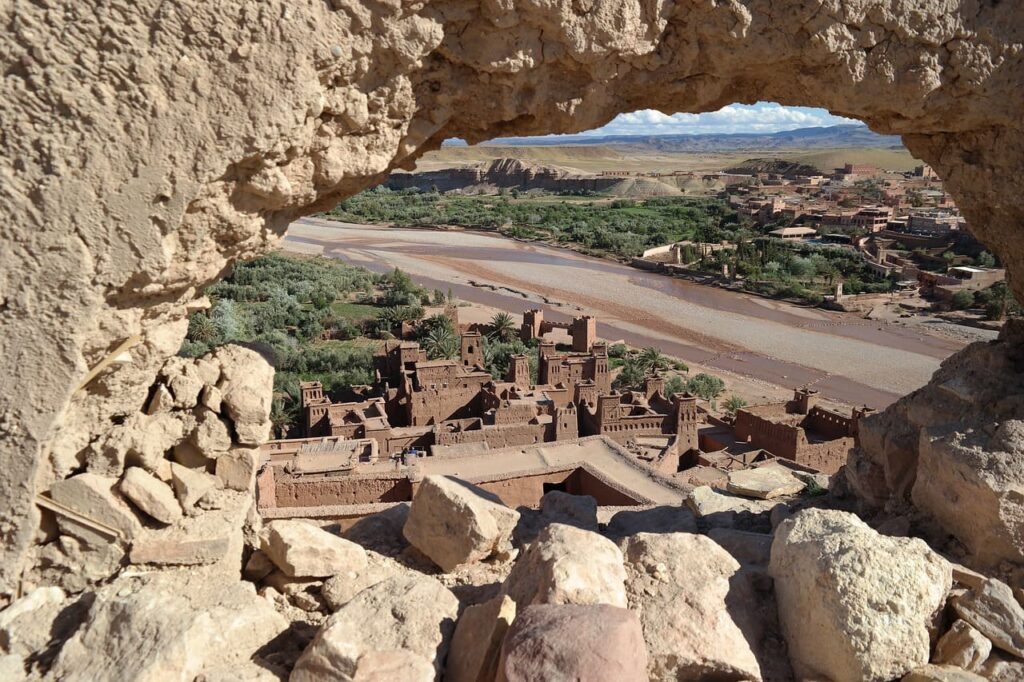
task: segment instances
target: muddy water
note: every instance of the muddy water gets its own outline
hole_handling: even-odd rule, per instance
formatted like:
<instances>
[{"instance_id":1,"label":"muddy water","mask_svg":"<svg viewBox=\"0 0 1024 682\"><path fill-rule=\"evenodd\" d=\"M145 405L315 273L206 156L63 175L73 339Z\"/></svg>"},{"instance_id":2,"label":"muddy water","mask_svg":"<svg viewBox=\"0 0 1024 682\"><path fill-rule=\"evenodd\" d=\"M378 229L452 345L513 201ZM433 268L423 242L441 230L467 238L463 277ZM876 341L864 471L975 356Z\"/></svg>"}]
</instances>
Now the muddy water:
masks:
<instances>
[{"instance_id":1,"label":"muddy water","mask_svg":"<svg viewBox=\"0 0 1024 682\"><path fill-rule=\"evenodd\" d=\"M880 408L925 382L940 361L963 345L946 339L922 335L895 325L882 325L850 315L804 308L641 271L616 263L582 256L571 251L476 234L392 229L305 219L292 225L286 241L323 251L327 255L380 272L399 265L424 287L452 290L462 299L519 313L540 306L551 319L562 322L585 311L599 316L599 335L639 346L656 345L671 356L786 387L811 385L831 400Z\"/></svg>"}]
</instances>

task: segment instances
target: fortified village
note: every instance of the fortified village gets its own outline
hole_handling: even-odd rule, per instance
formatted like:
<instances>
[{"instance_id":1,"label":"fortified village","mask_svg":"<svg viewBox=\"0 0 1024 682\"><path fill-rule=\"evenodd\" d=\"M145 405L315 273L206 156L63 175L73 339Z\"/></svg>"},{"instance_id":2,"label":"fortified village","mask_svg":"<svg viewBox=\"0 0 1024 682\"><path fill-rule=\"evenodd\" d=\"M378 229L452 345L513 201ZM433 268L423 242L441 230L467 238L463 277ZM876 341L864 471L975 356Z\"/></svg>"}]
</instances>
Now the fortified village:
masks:
<instances>
[{"instance_id":1,"label":"fortified village","mask_svg":"<svg viewBox=\"0 0 1024 682\"><path fill-rule=\"evenodd\" d=\"M524 354L511 356L505 381L495 381L483 367L481 330L458 323L458 308L450 305L445 311L461 335L459 359L430 360L416 341L387 340L375 357L375 385L356 387L366 400L333 404L319 381L300 384L305 438L271 441L262 447L266 464L259 475L260 511L275 517L357 518L377 504L410 501L425 472L452 472L486 489L501 490L505 500L514 487L516 504L537 508L546 492L556 489L591 495L601 505L639 505L659 502L630 487L631 480L657 481L675 497L696 483L728 489L729 473L749 469L784 470L806 476L835 474L856 442L858 420L872 411L865 407L845 416L817 405L817 391L799 388L790 402L740 408L733 417L713 415L688 393L666 394L664 377L649 374L640 390L613 390L606 343L596 338L596 318L582 315L565 324L547 321L539 309L525 311L519 335L523 341L537 340L538 383L531 382L530 359ZM601 473L601 462L617 458L637 471L625 480ZM524 452L572 451L572 461L559 459L539 468ZM562 353L546 335L557 329L568 331L572 349Z\"/></svg>"}]
</instances>

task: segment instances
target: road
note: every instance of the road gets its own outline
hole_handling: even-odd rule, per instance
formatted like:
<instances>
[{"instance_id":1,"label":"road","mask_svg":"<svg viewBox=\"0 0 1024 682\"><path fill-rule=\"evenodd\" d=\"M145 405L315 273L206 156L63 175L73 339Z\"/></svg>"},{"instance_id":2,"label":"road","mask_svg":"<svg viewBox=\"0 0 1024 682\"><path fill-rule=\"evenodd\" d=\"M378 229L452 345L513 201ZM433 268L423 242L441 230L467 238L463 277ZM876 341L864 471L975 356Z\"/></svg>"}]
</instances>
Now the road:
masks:
<instances>
[{"instance_id":1,"label":"road","mask_svg":"<svg viewBox=\"0 0 1024 682\"><path fill-rule=\"evenodd\" d=\"M903 325L866 320L852 314L819 310L701 285L560 249L473 232L399 229L306 218L290 225L283 248L318 253L380 272L398 266L422 285L447 291L449 287L462 299L519 313L532 307L544 308L546 317L562 321L585 312L599 317L598 335L638 346L656 345L668 354L693 363L785 387L812 386L827 399L852 405L864 404L879 409L926 383L941 361L965 344L957 340L925 334Z\"/></svg>"}]
</instances>

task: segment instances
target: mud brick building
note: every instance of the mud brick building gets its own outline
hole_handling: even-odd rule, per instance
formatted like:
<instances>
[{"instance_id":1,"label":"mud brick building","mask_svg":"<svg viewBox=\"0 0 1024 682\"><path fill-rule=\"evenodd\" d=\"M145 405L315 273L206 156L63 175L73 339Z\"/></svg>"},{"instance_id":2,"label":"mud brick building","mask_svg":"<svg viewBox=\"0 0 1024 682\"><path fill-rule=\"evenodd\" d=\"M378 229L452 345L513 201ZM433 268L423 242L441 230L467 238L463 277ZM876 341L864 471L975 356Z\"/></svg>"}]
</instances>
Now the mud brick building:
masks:
<instances>
[{"instance_id":1,"label":"mud brick building","mask_svg":"<svg viewBox=\"0 0 1024 682\"><path fill-rule=\"evenodd\" d=\"M735 438L775 455L832 475L845 463L848 451L856 444L859 419L873 411L869 408L854 409L849 417L818 406L818 391L797 388L792 401L743 408L737 411L733 427Z\"/></svg>"}]
</instances>

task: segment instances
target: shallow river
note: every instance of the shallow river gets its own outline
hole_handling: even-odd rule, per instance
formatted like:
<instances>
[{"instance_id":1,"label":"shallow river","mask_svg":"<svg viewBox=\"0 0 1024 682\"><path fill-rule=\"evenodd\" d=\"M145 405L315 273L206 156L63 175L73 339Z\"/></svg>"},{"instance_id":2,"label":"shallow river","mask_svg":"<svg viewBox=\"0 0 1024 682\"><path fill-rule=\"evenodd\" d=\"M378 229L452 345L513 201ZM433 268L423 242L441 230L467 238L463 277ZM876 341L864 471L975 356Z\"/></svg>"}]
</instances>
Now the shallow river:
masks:
<instances>
[{"instance_id":1,"label":"shallow river","mask_svg":"<svg viewBox=\"0 0 1024 682\"><path fill-rule=\"evenodd\" d=\"M310 218L291 224L284 248L319 253L380 272L398 266L424 286L446 290L450 287L462 299L517 312L536 307L544 308L546 318L562 321L585 312L598 316L598 335L638 346L655 345L681 359L786 387L811 385L830 400L880 408L924 384L942 360L964 344L948 339L924 334L897 324L865 320L855 315L808 308L693 283L564 250L474 232L415 230L349 224Z\"/></svg>"}]
</instances>

